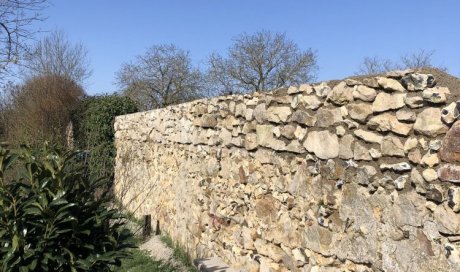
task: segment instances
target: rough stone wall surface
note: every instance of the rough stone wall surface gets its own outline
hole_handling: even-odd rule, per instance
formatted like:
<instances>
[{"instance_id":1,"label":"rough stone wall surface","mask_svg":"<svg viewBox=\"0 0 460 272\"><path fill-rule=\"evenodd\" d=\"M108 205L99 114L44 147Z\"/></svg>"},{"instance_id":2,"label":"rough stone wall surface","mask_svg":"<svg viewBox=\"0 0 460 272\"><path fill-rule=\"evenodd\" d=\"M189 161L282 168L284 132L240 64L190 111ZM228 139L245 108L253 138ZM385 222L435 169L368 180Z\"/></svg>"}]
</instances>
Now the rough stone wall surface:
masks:
<instances>
[{"instance_id":1,"label":"rough stone wall surface","mask_svg":"<svg viewBox=\"0 0 460 272\"><path fill-rule=\"evenodd\" d=\"M115 190L118 199L138 216L151 214L160 227L197 257L217 256L243 271L460 271L460 121L456 122L459 106L449 99L449 88L436 86L434 76L405 70L359 81L347 79L331 88L327 83L295 86L270 92L228 96L196 101L156 110L117 117L115 122L117 151Z\"/></svg>"}]
</instances>

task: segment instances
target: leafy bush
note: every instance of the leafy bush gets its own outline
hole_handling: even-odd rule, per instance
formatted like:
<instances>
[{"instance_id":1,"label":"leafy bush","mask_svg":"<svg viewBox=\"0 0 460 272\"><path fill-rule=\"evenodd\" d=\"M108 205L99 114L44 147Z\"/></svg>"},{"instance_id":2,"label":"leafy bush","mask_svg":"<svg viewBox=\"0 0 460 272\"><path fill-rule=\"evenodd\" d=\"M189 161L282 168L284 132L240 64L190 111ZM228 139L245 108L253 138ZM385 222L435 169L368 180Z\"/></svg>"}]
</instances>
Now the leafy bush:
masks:
<instances>
[{"instance_id":1,"label":"leafy bush","mask_svg":"<svg viewBox=\"0 0 460 272\"><path fill-rule=\"evenodd\" d=\"M89 170L91 178L96 178L102 176L112 177L116 152L114 144L114 120L116 116L136 112L137 110L136 104L129 98L115 95L105 95L101 96L84 97L73 114L72 118L74 126L74 131L75 143L78 148L88 150L92 153L89 158Z\"/></svg>"},{"instance_id":2,"label":"leafy bush","mask_svg":"<svg viewBox=\"0 0 460 272\"><path fill-rule=\"evenodd\" d=\"M78 153L61 155L57 152L44 149L40 152L32 152L28 149L12 150L0 146L0 266L2 271L109 271L120 264L122 259L129 255L129 248L133 247L131 241L132 235L124 226L121 215L111 206L108 195L104 192L96 196L94 192L99 191L105 192L108 190L99 190L110 185L106 179L92 180L85 174L84 167L78 160ZM22 174L13 179L7 174L14 164L22 168Z\"/></svg>"}]
</instances>

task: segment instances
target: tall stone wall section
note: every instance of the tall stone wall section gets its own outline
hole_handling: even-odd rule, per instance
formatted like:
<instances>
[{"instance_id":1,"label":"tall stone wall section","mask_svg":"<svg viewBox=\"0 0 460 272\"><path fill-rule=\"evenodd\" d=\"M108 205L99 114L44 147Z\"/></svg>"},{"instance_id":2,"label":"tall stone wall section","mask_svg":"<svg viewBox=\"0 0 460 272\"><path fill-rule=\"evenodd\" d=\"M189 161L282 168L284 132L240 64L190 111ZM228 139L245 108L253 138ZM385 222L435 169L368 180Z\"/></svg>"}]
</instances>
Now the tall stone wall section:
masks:
<instances>
[{"instance_id":1,"label":"tall stone wall section","mask_svg":"<svg viewBox=\"0 0 460 272\"><path fill-rule=\"evenodd\" d=\"M242 271L460 271L460 121L456 123L459 107L450 98L449 88L437 86L432 75L401 71L360 81L348 79L335 84L301 85L265 93L226 96L187 103L156 110L117 117L115 122L117 151L115 192L118 199L139 217L150 213L161 230L169 234L196 257L218 256Z\"/></svg>"}]
</instances>

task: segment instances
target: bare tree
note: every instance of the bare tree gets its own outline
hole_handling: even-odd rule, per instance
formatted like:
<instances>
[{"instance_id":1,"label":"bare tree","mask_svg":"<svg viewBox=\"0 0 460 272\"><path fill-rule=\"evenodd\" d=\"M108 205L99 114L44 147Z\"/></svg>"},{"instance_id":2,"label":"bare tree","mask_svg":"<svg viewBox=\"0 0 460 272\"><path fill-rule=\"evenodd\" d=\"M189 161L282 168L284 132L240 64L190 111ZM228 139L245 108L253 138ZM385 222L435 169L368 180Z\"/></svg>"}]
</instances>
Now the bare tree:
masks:
<instances>
[{"instance_id":1,"label":"bare tree","mask_svg":"<svg viewBox=\"0 0 460 272\"><path fill-rule=\"evenodd\" d=\"M198 98L202 96L202 74L197 68L193 67L189 52L178 48L171 44L169 45L159 45L151 47L145 54L138 56L135 62L123 64L120 70L117 74L117 83L122 89L123 93L133 99L137 103L139 108L143 110L149 110L183 102Z\"/></svg>"},{"instance_id":2,"label":"bare tree","mask_svg":"<svg viewBox=\"0 0 460 272\"><path fill-rule=\"evenodd\" d=\"M264 91L288 85L310 82L315 79L315 73L317 69L317 55L310 49L303 51L291 40L287 39L285 33L273 33L269 31L261 31L251 35L243 34L237 37L233 45L229 48L227 58L215 53L211 55L209 59L209 66L208 77L212 83L218 84L222 93L256 91Z\"/></svg>"},{"instance_id":3,"label":"bare tree","mask_svg":"<svg viewBox=\"0 0 460 272\"><path fill-rule=\"evenodd\" d=\"M63 31L54 31L39 41L33 46L31 51L26 56L24 65L26 69L25 72L28 76L33 76L54 75L66 78L81 84L90 76L92 72L89 67L89 62L87 49L80 43L72 44L68 39L66 35Z\"/></svg>"},{"instance_id":4,"label":"bare tree","mask_svg":"<svg viewBox=\"0 0 460 272\"><path fill-rule=\"evenodd\" d=\"M6 67L11 63L17 63L20 57L27 48L26 44L34 35L36 31L32 30L31 26L34 22L44 20L40 13L47 5L47 0L1 0L0 3L0 77L3 77L6 71Z\"/></svg>"},{"instance_id":5,"label":"bare tree","mask_svg":"<svg viewBox=\"0 0 460 272\"><path fill-rule=\"evenodd\" d=\"M356 74L361 75L367 75L383 73L388 71L395 70L399 69L398 65L390 60L386 59L382 59L377 57L365 57L362 64L361 65L358 72L356 72Z\"/></svg>"},{"instance_id":6,"label":"bare tree","mask_svg":"<svg viewBox=\"0 0 460 272\"><path fill-rule=\"evenodd\" d=\"M70 113L74 108L79 100L84 94L84 90L74 81L62 76L54 75L45 75L31 78L24 83L15 87L10 94L11 96L10 110L7 118L8 128L8 141L14 144L25 143L36 146L42 144L45 140L64 148L66 144L66 129L70 120Z\"/></svg>"},{"instance_id":7,"label":"bare tree","mask_svg":"<svg viewBox=\"0 0 460 272\"><path fill-rule=\"evenodd\" d=\"M360 75L369 75L383 73L393 70L404 69L415 69L431 67L432 68L436 68L447 72L447 68L438 65L434 65L432 61L432 56L434 55L434 51L420 50L411 54L406 54L400 57L399 62L394 62L388 59L384 59L376 57L365 57L359 69L355 74Z\"/></svg>"}]
</instances>

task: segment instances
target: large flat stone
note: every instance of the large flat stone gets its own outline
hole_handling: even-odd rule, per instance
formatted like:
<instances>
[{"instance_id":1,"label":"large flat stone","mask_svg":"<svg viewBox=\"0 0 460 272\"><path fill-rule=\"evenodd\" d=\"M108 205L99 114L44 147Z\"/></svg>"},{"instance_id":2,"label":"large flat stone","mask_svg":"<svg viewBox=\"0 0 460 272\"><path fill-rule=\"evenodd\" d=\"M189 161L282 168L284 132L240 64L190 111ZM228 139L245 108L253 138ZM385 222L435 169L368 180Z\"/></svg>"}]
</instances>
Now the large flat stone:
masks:
<instances>
[{"instance_id":1,"label":"large flat stone","mask_svg":"<svg viewBox=\"0 0 460 272\"><path fill-rule=\"evenodd\" d=\"M460 162L460 122L456 122L450 129L444 138L442 142L442 146L440 150L440 156L441 160L448 162Z\"/></svg>"},{"instance_id":2,"label":"large flat stone","mask_svg":"<svg viewBox=\"0 0 460 272\"><path fill-rule=\"evenodd\" d=\"M329 132L330 131L313 131L307 134L307 138L304 143L304 146L308 151L313 153L321 159L329 159L336 158L339 153L339 144L337 135Z\"/></svg>"}]
</instances>

